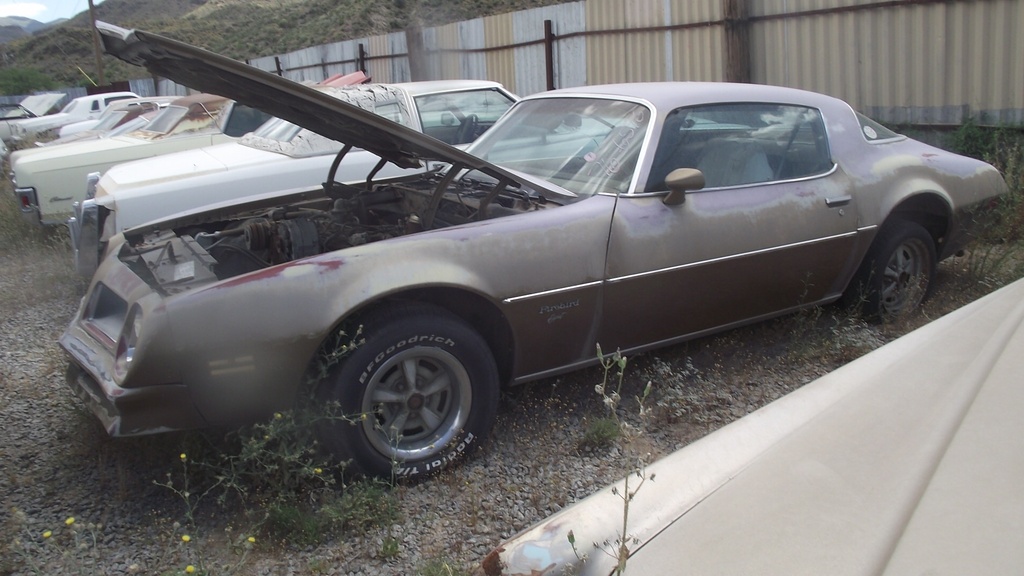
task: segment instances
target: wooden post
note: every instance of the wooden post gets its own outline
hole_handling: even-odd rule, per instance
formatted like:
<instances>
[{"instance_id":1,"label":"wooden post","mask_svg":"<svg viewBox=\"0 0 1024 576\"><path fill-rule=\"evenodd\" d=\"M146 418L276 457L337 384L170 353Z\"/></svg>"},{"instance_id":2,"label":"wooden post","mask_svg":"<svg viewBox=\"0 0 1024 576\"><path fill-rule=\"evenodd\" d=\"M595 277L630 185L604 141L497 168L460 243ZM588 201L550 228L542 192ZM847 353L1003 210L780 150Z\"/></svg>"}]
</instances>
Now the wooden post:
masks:
<instances>
[{"instance_id":1,"label":"wooden post","mask_svg":"<svg viewBox=\"0 0 1024 576\"><path fill-rule=\"evenodd\" d=\"M367 60L368 54L363 43L358 43L358 49L357 66L358 70L367 75Z\"/></svg>"},{"instance_id":2,"label":"wooden post","mask_svg":"<svg viewBox=\"0 0 1024 576\"><path fill-rule=\"evenodd\" d=\"M95 8L92 0L88 0L88 5L94 45L95 58L98 76L98 86L106 86L104 70L102 60L102 54L100 36L96 26Z\"/></svg>"},{"instance_id":3,"label":"wooden post","mask_svg":"<svg viewBox=\"0 0 1024 576\"><path fill-rule=\"evenodd\" d=\"M724 26L725 61L724 81L747 83L751 82L750 65L750 36L748 16L748 0L721 0Z\"/></svg>"},{"instance_id":4,"label":"wooden post","mask_svg":"<svg viewBox=\"0 0 1024 576\"><path fill-rule=\"evenodd\" d=\"M407 49L411 79L413 81L430 80L429 68L425 51L422 30L419 26L413 26L405 29Z\"/></svg>"},{"instance_id":5,"label":"wooden post","mask_svg":"<svg viewBox=\"0 0 1024 576\"><path fill-rule=\"evenodd\" d=\"M546 84L547 90L551 90L555 89L553 48L556 36L553 32L552 20L544 20L544 27L545 64L546 72Z\"/></svg>"}]
</instances>

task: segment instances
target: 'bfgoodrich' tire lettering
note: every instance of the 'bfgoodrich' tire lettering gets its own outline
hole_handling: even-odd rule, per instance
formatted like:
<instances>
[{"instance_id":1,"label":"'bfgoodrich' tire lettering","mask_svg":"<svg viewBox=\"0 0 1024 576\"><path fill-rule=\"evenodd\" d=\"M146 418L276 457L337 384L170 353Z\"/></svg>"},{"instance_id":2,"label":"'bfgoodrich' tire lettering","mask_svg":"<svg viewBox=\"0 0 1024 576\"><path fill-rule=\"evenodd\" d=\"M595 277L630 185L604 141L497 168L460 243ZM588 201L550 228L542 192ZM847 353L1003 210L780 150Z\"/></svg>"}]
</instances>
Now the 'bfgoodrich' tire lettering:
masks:
<instances>
[{"instance_id":1,"label":"'bfgoodrich' tire lettering","mask_svg":"<svg viewBox=\"0 0 1024 576\"><path fill-rule=\"evenodd\" d=\"M362 318L364 341L317 389L321 399L338 401L345 415L361 417L355 425L339 422L320 426L321 440L340 460L350 460L356 468L371 475L413 477L434 473L448 466L473 450L490 431L497 411L498 389L497 369L487 343L459 318L442 309L424 305L402 305Z\"/></svg>"}]
</instances>

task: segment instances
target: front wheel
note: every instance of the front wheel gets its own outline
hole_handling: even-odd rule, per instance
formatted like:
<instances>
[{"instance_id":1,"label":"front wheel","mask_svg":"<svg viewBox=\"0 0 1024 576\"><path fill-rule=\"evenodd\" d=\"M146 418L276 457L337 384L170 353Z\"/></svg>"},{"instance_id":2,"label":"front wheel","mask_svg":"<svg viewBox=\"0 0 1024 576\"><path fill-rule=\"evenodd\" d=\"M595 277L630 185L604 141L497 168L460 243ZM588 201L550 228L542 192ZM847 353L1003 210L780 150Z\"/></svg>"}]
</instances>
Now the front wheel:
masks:
<instances>
[{"instance_id":1,"label":"front wheel","mask_svg":"<svg viewBox=\"0 0 1024 576\"><path fill-rule=\"evenodd\" d=\"M369 475L409 477L437 472L478 446L490 431L496 416L499 392L497 371L493 357L484 340L459 318L442 309L408 304L369 315L363 321L364 340L320 386L320 399L337 401L343 413L358 418L355 424L337 421L320 429L322 443L340 459L350 459L356 468Z\"/></svg>"},{"instance_id":2,"label":"front wheel","mask_svg":"<svg viewBox=\"0 0 1024 576\"><path fill-rule=\"evenodd\" d=\"M936 249L931 235L919 224L907 221L896 221L884 227L870 249L852 284L853 296L857 298L865 315L871 319L885 321L894 320L916 309L929 293L936 269Z\"/></svg>"}]
</instances>

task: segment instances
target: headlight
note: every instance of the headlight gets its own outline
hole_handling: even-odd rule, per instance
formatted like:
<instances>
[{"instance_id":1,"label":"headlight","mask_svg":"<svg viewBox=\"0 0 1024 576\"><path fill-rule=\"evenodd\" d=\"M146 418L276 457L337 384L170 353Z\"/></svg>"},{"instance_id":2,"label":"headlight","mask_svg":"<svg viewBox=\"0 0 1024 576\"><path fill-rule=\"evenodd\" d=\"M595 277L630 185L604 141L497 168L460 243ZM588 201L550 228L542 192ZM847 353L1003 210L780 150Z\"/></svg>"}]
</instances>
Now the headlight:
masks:
<instances>
[{"instance_id":1,"label":"headlight","mask_svg":"<svg viewBox=\"0 0 1024 576\"><path fill-rule=\"evenodd\" d=\"M141 308L137 305L133 305L128 314L117 342L115 361L114 367L115 375L118 379L123 379L130 369L135 353L142 322L142 315Z\"/></svg>"}]
</instances>

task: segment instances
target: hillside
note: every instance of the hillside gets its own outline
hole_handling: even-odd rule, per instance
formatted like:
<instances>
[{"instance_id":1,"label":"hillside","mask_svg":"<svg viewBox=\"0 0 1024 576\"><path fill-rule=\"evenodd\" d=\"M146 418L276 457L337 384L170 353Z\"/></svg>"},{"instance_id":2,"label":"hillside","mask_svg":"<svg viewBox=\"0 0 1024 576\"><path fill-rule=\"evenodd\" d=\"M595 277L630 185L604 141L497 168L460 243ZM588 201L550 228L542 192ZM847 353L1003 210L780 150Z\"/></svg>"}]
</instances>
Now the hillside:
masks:
<instances>
[{"instance_id":1,"label":"hillside","mask_svg":"<svg viewBox=\"0 0 1024 576\"><path fill-rule=\"evenodd\" d=\"M558 0L435 0L428 3L417 0L106 0L96 7L97 19L125 27L149 30L242 60L256 57L283 53L310 46L399 30L415 23L426 27L476 17L558 3ZM95 61L87 11L70 20L27 37L12 40L3 48L7 56L3 65L40 70L62 85L81 85L87 82L84 73L95 77ZM106 80L114 81L140 77L146 73L104 56Z\"/></svg>"}]
</instances>

